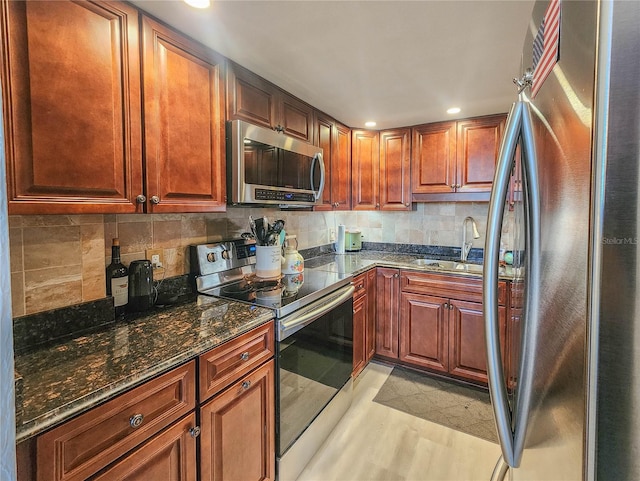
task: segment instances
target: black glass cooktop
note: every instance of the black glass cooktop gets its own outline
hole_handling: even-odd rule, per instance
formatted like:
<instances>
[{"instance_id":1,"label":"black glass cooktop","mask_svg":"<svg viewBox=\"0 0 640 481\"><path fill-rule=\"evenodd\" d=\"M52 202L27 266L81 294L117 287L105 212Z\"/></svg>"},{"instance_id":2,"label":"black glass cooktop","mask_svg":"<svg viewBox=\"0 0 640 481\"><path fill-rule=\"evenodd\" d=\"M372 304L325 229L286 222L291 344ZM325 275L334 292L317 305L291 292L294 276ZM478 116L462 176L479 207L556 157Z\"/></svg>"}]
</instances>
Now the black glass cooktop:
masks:
<instances>
[{"instance_id":1,"label":"black glass cooktop","mask_svg":"<svg viewBox=\"0 0 640 481\"><path fill-rule=\"evenodd\" d=\"M290 275L283 275L281 279L275 280L263 280L250 276L241 281L210 289L200 293L208 295L235 300L274 309L278 318L283 317L292 312L319 299L333 291L351 283L352 277L348 275L313 269L305 269L302 273Z\"/></svg>"}]
</instances>

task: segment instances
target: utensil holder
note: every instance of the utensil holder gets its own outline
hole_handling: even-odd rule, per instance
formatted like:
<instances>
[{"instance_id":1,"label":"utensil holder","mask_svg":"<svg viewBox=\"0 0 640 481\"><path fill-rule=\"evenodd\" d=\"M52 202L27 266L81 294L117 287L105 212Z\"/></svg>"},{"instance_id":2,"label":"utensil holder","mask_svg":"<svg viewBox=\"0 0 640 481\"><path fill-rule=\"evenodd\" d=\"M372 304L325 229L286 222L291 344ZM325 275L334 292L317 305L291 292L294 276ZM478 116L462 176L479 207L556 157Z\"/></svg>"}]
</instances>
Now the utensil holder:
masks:
<instances>
[{"instance_id":1,"label":"utensil holder","mask_svg":"<svg viewBox=\"0 0 640 481\"><path fill-rule=\"evenodd\" d=\"M274 246L256 246L256 263L255 268L256 276L265 279L269 279L279 277L281 274L281 248L278 244Z\"/></svg>"}]
</instances>

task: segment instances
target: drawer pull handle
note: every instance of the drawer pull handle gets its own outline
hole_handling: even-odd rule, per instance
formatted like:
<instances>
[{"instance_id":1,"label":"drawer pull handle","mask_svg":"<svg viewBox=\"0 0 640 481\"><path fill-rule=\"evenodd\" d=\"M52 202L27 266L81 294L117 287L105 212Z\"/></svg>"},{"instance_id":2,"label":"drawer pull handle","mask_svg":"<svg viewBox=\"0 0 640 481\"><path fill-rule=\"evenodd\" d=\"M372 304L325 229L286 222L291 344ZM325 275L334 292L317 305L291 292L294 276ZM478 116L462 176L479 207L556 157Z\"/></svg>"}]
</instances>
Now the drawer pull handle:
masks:
<instances>
[{"instance_id":1,"label":"drawer pull handle","mask_svg":"<svg viewBox=\"0 0 640 481\"><path fill-rule=\"evenodd\" d=\"M247 390L250 387L251 383L250 381L244 381L241 386L241 387L243 390Z\"/></svg>"},{"instance_id":2,"label":"drawer pull handle","mask_svg":"<svg viewBox=\"0 0 640 481\"><path fill-rule=\"evenodd\" d=\"M195 439L196 438L201 434L201 428L198 426L194 426L196 427L192 427L189 431L190 436Z\"/></svg>"},{"instance_id":3,"label":"drawer pull handle","mask_svg":"<svg viewBox=\"0 0 640 481\"><path fill-rule=\"evenodd\" d=\"M144 417L143 414L133 414L135 415L131 416L129 422L131 427L135 429L139 427L143 422Z\"/></svg>"},{"instance_id":4,"label":"drawer pull handle","mask_svg":"<svg viewBox=\"0 0 640 481\"><path fill-rule=\"evenodd\" d=\"M249 358L250 357L249 352L243 352L240 357L242 361L247 361Z\"/></svg>"}]
</instances>

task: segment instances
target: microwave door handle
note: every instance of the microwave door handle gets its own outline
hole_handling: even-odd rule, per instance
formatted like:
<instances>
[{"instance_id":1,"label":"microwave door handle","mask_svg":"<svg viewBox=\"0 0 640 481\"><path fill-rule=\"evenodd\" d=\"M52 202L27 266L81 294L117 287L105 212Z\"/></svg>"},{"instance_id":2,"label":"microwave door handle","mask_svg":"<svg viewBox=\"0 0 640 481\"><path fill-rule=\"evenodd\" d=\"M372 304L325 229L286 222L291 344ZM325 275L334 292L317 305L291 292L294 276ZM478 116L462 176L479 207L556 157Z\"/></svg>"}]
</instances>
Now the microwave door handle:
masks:
<instances>
[{"instance_id":1,"label":"microwave door handle","mask_svg":"<svg viewBox=\"0 0 640 481\"><path fill-rule=\"evenodd\" d=\"M314 185L314 174L316 159L320 164L320 184L318 190L314 192L314 196L316 201L321 197L324 189L325 183L325 168L321 152L314 156L311 167L310 172L310 177L311 187L313 191Z\"/></svg>"}]
</instances>

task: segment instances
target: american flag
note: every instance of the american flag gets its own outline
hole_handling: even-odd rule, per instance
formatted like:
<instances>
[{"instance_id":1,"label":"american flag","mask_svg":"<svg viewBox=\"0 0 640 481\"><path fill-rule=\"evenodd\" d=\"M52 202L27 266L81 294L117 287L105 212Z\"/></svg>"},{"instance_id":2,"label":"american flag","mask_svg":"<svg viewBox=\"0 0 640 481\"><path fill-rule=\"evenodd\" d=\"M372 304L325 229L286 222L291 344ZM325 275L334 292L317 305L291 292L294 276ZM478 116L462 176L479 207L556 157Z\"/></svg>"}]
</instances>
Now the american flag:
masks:
<instances>
[{"instance_id":1,"label":"american flag","mask_svg":"<svg viewBox=\"0 0 640 481\"><path fill-rule=\"evenodd\" d=\"M533 78L531 96L534 97L552 70L559 58L559 43L561 0L551 0L543 19L533 44Z\"/></svg>"}]
</instances>

